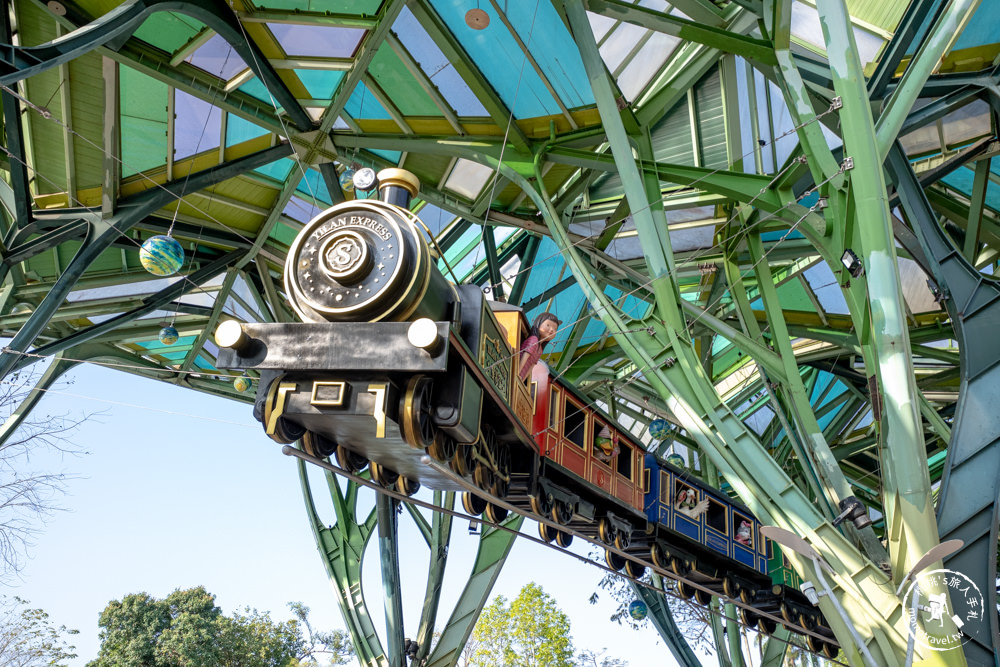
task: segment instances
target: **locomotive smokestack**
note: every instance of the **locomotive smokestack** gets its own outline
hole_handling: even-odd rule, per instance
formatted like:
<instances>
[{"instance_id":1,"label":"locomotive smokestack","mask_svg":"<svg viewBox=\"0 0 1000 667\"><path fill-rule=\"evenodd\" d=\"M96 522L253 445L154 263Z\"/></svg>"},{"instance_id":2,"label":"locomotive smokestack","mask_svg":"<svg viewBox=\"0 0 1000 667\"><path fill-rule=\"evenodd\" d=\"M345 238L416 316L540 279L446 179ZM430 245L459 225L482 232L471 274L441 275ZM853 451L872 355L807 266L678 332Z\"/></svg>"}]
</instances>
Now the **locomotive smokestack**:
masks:
<instances>
[{"instance_id":1,"label":"locomotive smokestack","mask_svg":"<svg viewBox=\"0 0 1000 667\"><path fill-rule=\"evenodd\" d=\"M404 208L408 208L411 198L417 195L420 184L419 179L412 173L403 169L391 168L382 170L378 174L379 191L382 201Z\"/></svg>"}]
</instances>

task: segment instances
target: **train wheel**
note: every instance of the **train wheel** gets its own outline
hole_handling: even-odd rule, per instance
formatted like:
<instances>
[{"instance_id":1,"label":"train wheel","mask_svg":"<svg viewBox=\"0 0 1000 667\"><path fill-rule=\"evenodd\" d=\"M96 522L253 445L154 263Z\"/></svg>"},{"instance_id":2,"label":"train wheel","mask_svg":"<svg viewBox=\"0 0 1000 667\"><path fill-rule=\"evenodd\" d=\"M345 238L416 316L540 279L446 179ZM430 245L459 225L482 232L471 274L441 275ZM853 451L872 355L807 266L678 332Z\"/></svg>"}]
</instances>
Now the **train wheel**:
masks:
<instances>
[{"instance_id":1,"label":"train wheel","mask_svg":"<svg viewBox=\"0 0 1000 667\"><path fill-rule=\"evenodd\" d=\"M463 507L468 514L475 516L481 515L487 508L488 502L477 495L465 491L462 496L462 501Z\"/></svg>"},{"instance_id":2,"label":"train wheel","mask_svg":"<svg viewBox=\"0 0 1000 667\"><path fill-rule=\"evenodd\" d=\"M791 606L784 602L782 602L780 606L781 615L785 622L793 625L797 623L797 613Z\"/></svg>"},{"instance_id":3,"label":"train wheel","mask_svg":"<svg viewBox=\"0 0 1000 667\"><path fill-rule=\"evenodd\" d=\"M400 424L402 428L404 440L414 448L423 450L433 444L436 430L433 422L431 393L432 383L426 376L416 375L410 379L400 404Z\"/></svg>"},{"instance_id":4,"label":"train wheel","mask_svg":"<svg viewBox=\"0 0 1000 667\"><path fill-rule=\"evenodd\" d=\"M343 447L338 447L335 452L335 457L338 465L345 470L351 473L356 474L362 471L369 463L368 459L363 455Z\"/></svg>"},{"instance_id":5,"label":"train wheel","mask_svg":"<svg viewBox=\"0 0 1000 667\"><path fill-rule=\"evenodd\" d=\"M399 476L396 485L397 490L402 494L409 497L415 494L419 489L421 485L417 480L409 478L403 476Z\"/></svg>"},{"instance_id":6,"label":"train wheel","mask_svg":"<svg viewBox=\"0 0 1000 667\"><path fill-rule=\"evenodd\" d=\"M492 482L489 491L495 496L499 498L506 497L509 489L509 482L511 471L511 459L509 447L497 443L494 453L494 460L496 464L496 472L493 476Z\"/></svg>"},{"instance_id":7,"label":"train wheel","mask_svg":"<svg viewBox=\"0 0 1000 667\"><path fill-rule=\"evenodd\" d=\"M751 629L756 628L760 618L756 613L751 610L741 607L738 612L742 623L747 627Z\"/></svg>"},{"instance_id":8,"label":"train wheel","mask_svg":"<svg viewBox=\"0 0 1000 667\"><path fill-rule=\"evenodd\" d=\"M498 506L492 503L487 503L485 515L488 520L494 523L499 523L506 519L509 513L507 509Z\"/></svg>"},{"instance_id":9,"label":"train wheel","mask_svg":"<svg viewBox=\"0 0 1000 667\"><path fill-rule=\"evenodd\" d=\"M608 518L602 517L598 523L598 535L600 539L604 544L609 545L613 544L613 528Z\"/></svg>"},{"instance_id":10,"label":"train wheel","mask_svg":"<svg viewBox=\"0 0 1000 667\"><path fill-rule=\"evenodd\" d=\"M384 488L394 488L400 476L397 472L386 468L373 460L369 466L370 473L372 481L378 484Z\"/></svg>"},{"instance_id":11,"label":"train wheel","mask_svg":"<svg viewBox=\"0 0 1000 667\"><path fill-rule=\"evenodd\" d=\"M687 562L681 558L674 556L670 556L670 568L677 576L684 576L691 570Z\"/></svg>"},{"instance_id":12,"label":"train wheel","mask_svg":"<svg viewBox=\"0 0 1000 667\"><path fill-rule=\"evenodd\" d=\"M475 462L474 453L474 446L470 444L468 445L461 445L457 446L457 450L450 463L452 470L458 475L462 477L466 477L472 474Z\"/></svg>"},{"instance_id":13,"label":"train wheel","mask_svg":"<svg viewBox=\"0 0 1000 667\"><path fill-rule=\"evenodd\" d=\"M474 481L477 486L487 492L491 488L494 475L486 466L486 464L479 462L475 467L473 477Z\"/></svg>"},{"instance_id":14,"label":"train wheel","mask_svg":"<svg viewBox=\"0 0 1000 667\"><path fill-rule=\"evenodd\" d=\"M707 606L711 602L712 596L711 592L704 591L700 589L695 589L695 599L700 605Z\"/></svg>"},{"instance_id":15,"label":"train wheel","mask_svg":"<svg viewBox=\"0 0 1000 667\"><path fill-rule=\"evenodd\" d=\"M816 654L820 654L823 650L825 643L824 641L818 638L811 635L806 635L806 642L809 650Z\"/></svg>"},{"instance_id":16,"label":"train wheel","mask_svg":"<svg viewBox=\"0 0 1000 667\"><path fill-rule=\"evenodd\" d=\"M692 586L683 581L677 581L678 589L678 593L683 599L688 600L692 599L694 597L696 589Z\"/></svg>"},{"instance_id":17,"label":"train wheel","mask_svg":"<svg viewBox=\"0 0 1000 667\"><path fill-rule=\"evenodd\" d=\"M751 604L755 595L755 591L746 588L740 587L739 594L740 601L746 604Z\"/></svg>"},{"instance_id":18,"label":"train wheel","mask_svg":"<svg viewBox=\"0 0 1000 667\"><path fill-rule=\"evenodd\" d=\"M556 542L560 547L567 548L572 544L573 540L573 535L564 531L556 531Z\"/></svg>"},{"instance_id":19,"label":"train wheel","mask_svg":"<svg viewBox=\"0 0 1000 667\"><path fill-rule=\"evenodd\" d=\"M735 599L738 596L740 589L739 585L728 576L723 578L723 591L727 598Z\"/></svg>"},{"instance_id":20,"label":"train wheel","mask_svg":"<svg viewBox=\"0 0 1000 667\"><path fill-rule=\"evenodd\" d=\"M543 495L539 495L537 496L530 496L530 503L532 512L537 516L548 517L553 505L553 499Z\"/></svg>"},{"instance_id":21,"label":"train wheel","mask_svg":"<svg viewBox=\"0 0 1000 667\"><path fill-rule=\"evenodd\" d=\"M542 540L548 543L555 541L559 532L557 529L552 528L546 524L540 522L538 525L539 534Z\"/></svg>"},{"instance_id":22,"label":"train wheel","mask_svg":"<svg viewBox=\"0 0 1000 667\"><path fill-rule=\"evenodd\" d=\"M798 613L798 624L802 627L806 629L811 631L817 629L817 623L815 617L810 614Z\"/></svg>"},{"instance_id":23,"label":"train wheel","mask_svg":"<svg viewBox=\"0 0 1000 667\"><path fill-rule=\"evenodd\" d=\"M314 432L308 431L301 437L302 448L305 453L318 458L326 458L332 455L337 449L337 443L334 441Z\"/></svg>"},{"instance_id":24,"label":"train wheel","mask_svg":"<svg viewBox=\"0 0 1000 667\"><path fill-rule=\"evenodd\" d=\"M279 416L274 420L274 432L266 435L276 442L283 445L292 443L304 437L307 432L305 428ZM273 412L278 406L279 401L283 407L286 400L285 394L279 394L280 382L278 377L271 385L263 405L263 421L265 425L270 424Z\"/></svg>"},{"instance_id":25,"label":"train wheel","mask_svg":"<svg viewBox=\"0 0 1000 667\"><path fill-rule=\"evenodd\" d=\"M628 549L631 542L631 537L629 532L618 530L614 530L614 544L616 548L623 551Z\"/></svg>"},{"instance_id":26,"label":"train wheel","mask_svg":"<svg viewBox=\"0 0 1000 667\"><path fill-rule=\"evenodd\" d=\"M647 568L642 565L626 559L625 567L624 568L627 575L634 579L640 579L646 572Z\"/></svg>"},{"instance_id":27,"label":"train wheel","mask_svg":"<svg viewBox=\"0 0 1000 667\"><path fill-rule=\"evenodd\" d=\"M550 512L552 520L562 525L568 525L572 519L574 513L574 509L573 505L567 502L559 500L554 503Z\"/></svg>"},{"instance_id":28,"label":"train wheel","mask_svg":"<svg viewBox=\"0 0 1000 667\"><path fill-rule=\"evenodd\" d=\"M659 543L654 542L651 547L650 553L652 562L657 568L665 570L669 568L669 560Z\"/></svg>"},{"instance_id":29,"label":"train wheel","mask_svg":"<svg viewBox=\"0 0 1000 667\"><path fill-rule=\"evenodd\" d=\"M457 451L457 444L454 439L449 436L442 431L438 431L427 451L432 458L440 462L445 463L451 462Z\"/></svg>"},{"instance_id":30,"label":"train wheel","mask_svg":"<svg viewBox=\"0 0 1000 667\"><path fill-rule=\"evenodd\" d=\"M627 560L621 556L609 550L605 550L605 559L608 567L616 571L621 571L626 566Z\"/></svg>"},{"instance_id":31,"label":"train wheel","mask_svg":"<svg viewBox=\"0 0 1000 667\"><path fill-rule=\"evenodd\" d=\"M836 659L839 653L839 647L829 642L824 642L823 645L822 652L824 656L831 660Z\"/></svg>"},{"instance_id":32,"label":"train wheel","mask_svg":"<svg viewBox=\"0 0 1000 667\"><path fill-rule=\"evenodd\" d=\"M767 636L772 635L777 629L777 622L769 618L763 617L759 617L757 624L758 631Z\"/></svg>"}]
</instances>

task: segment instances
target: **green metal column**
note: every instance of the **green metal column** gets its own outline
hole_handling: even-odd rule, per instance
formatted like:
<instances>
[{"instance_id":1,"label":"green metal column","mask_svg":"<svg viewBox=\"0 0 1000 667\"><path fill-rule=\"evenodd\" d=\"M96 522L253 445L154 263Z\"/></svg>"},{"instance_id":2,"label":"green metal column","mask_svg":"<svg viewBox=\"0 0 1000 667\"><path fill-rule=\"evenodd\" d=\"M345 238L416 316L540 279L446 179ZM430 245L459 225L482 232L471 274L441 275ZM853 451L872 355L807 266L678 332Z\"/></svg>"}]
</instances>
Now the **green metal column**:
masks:
<instances>
[{"instance_id":1,"label":"green metal column","mask_svg":"<svg viewBox=\"0 0 1000 667\"><path fill-rule=\"evenodd\" d=\"M388 663L390 667L405 667L403 618L402 614L401 583L399 569L398 534L397 510L400 509L399 501L379 492L376 496L376 513L378 528L378 540L383 590L388 650Z\"/></svg>"}]
</instances>

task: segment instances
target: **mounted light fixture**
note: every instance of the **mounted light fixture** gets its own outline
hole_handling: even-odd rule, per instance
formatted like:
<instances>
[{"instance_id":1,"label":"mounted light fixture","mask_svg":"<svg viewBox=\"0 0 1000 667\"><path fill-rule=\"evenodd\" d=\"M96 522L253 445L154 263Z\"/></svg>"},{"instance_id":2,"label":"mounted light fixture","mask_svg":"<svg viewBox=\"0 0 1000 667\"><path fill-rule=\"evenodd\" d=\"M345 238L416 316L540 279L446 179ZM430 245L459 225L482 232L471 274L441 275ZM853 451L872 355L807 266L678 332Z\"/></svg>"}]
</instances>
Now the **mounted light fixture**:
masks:
<instances>
[{"instance_id":1,"label":"mounted light fixture","mask_svg":"<svg viewBox=\"0 0 1000 667\"><path fill-rule=\"evenodd\" d=\"M865 506L855 496L848 496L840 501L839 505L841 512L833 521L833 525L836 527L845 520L850 519L858 530L871 526L872 522L866 511Z\"/></svg>"},{"instance_id":2,"label":"mounted light fixture","mask_svg":"<svg viewBox=\"0 0 1000 667\"><path fill-rule=\"evenodd\" d=\"M851 275L856 278L860 276L864 273L864 267L859 258L850 248L846 248L841 258L842 263Z\"/></svg>"},{"instance_id":3,"label":"mounted light fixture","mask_svg":"<svg viewBox=\"0 0 1000 667\"><path fill-rule=\"evenodd\" d=\"M490 18L488 14L483 10L477 7L468 11L465 16L465 21L470 28L478 31L483 30L489 26Z\"/></svg>"}]
</instances>

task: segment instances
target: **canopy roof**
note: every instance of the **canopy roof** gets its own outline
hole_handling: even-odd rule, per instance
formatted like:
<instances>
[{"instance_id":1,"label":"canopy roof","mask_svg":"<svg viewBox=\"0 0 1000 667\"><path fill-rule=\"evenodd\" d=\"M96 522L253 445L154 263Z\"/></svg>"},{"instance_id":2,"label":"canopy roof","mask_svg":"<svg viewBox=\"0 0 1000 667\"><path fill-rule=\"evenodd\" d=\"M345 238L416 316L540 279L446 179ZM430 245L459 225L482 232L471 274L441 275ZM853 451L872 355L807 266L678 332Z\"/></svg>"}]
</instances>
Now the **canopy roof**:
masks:
<instances>
[{"instance_id":1,"label":"canopy roof","mask_svg":"<svg viewBox=\"0 0 1000 667\"><path fill-rule=\"evenodd\" d=\"M721 397L778 456L794 457L771 390L739 332L773 346L775 317L783 319L819 425L856 485L877 502L880 482L868 382L844 290L844 270L786 219L759 220L755 192L780 187L788 204L813 206L817 199L798 129L815 125L837 156L843 139L815 3L790 1L787 50L803 79L801 87L783 78L758 0L581 1L641 173L658 181L672 256L668 274L650 271L581 44L560 2L445 0L325 2L290 0L221 3L13 0L8 41L59 64L18 77L36 61L15 59L6 69L4 227L10 255L2 305L3 336L14 336L29 320L38 323L35 352L109 361L127 370L245 401L218 369L211 333L220 319L289 320L280 278L285 251L302 224L325 207L355 195L341 188L341 175L361 166L402 166L421 178L421 192L413 205L441 249L440 267L457 282L473 282L533 313L552 310L564 321L550 363L649 443L648 421L675 416L592 307L551 231L558 218L604 292L637 327L621 335L641 336L655 308L654 277L668 277L686 303L687 329ZM1000 213L1000 167L992 165L976 185L977 159L989 158L996 132L996 98L965 86L988 77L999 53L996 3L984 2L946 49L902 130L901 142L942 224L961 244L966 226L982 212L969 257L987 275L995 267ZM903 211L897 211L899 268L918 381L938 419L925 422L932 475L941 474L943 434L958 392L958 350ZM934 14L922 2L847 0L857 51L876 104L894 90L929 31ZM137 251L144 238L168 232L183 243L187 257L181 278L157 279L140 268ZM121 234L83 268L74 261L84 239L82 221L120 223ZM741 227L752 219L761 225L761 248L752 247ZM156 335L167 322L177 326L181 340L164 346ZM760 281L771 281L781 309L766 309ZM789 90L805 91L810 114L790 108ZM470 28L467 12L478 7L490 18L486 29ZM42 301L57 285L70 290L50 308ZM757 321L749 324L737 306L744 294ZM157 194L164 203L129 219ZM679 424L676 443L696 444ZM20 198L22 180L30 191L30 208Z\"/></svg>"}]
</instances>

